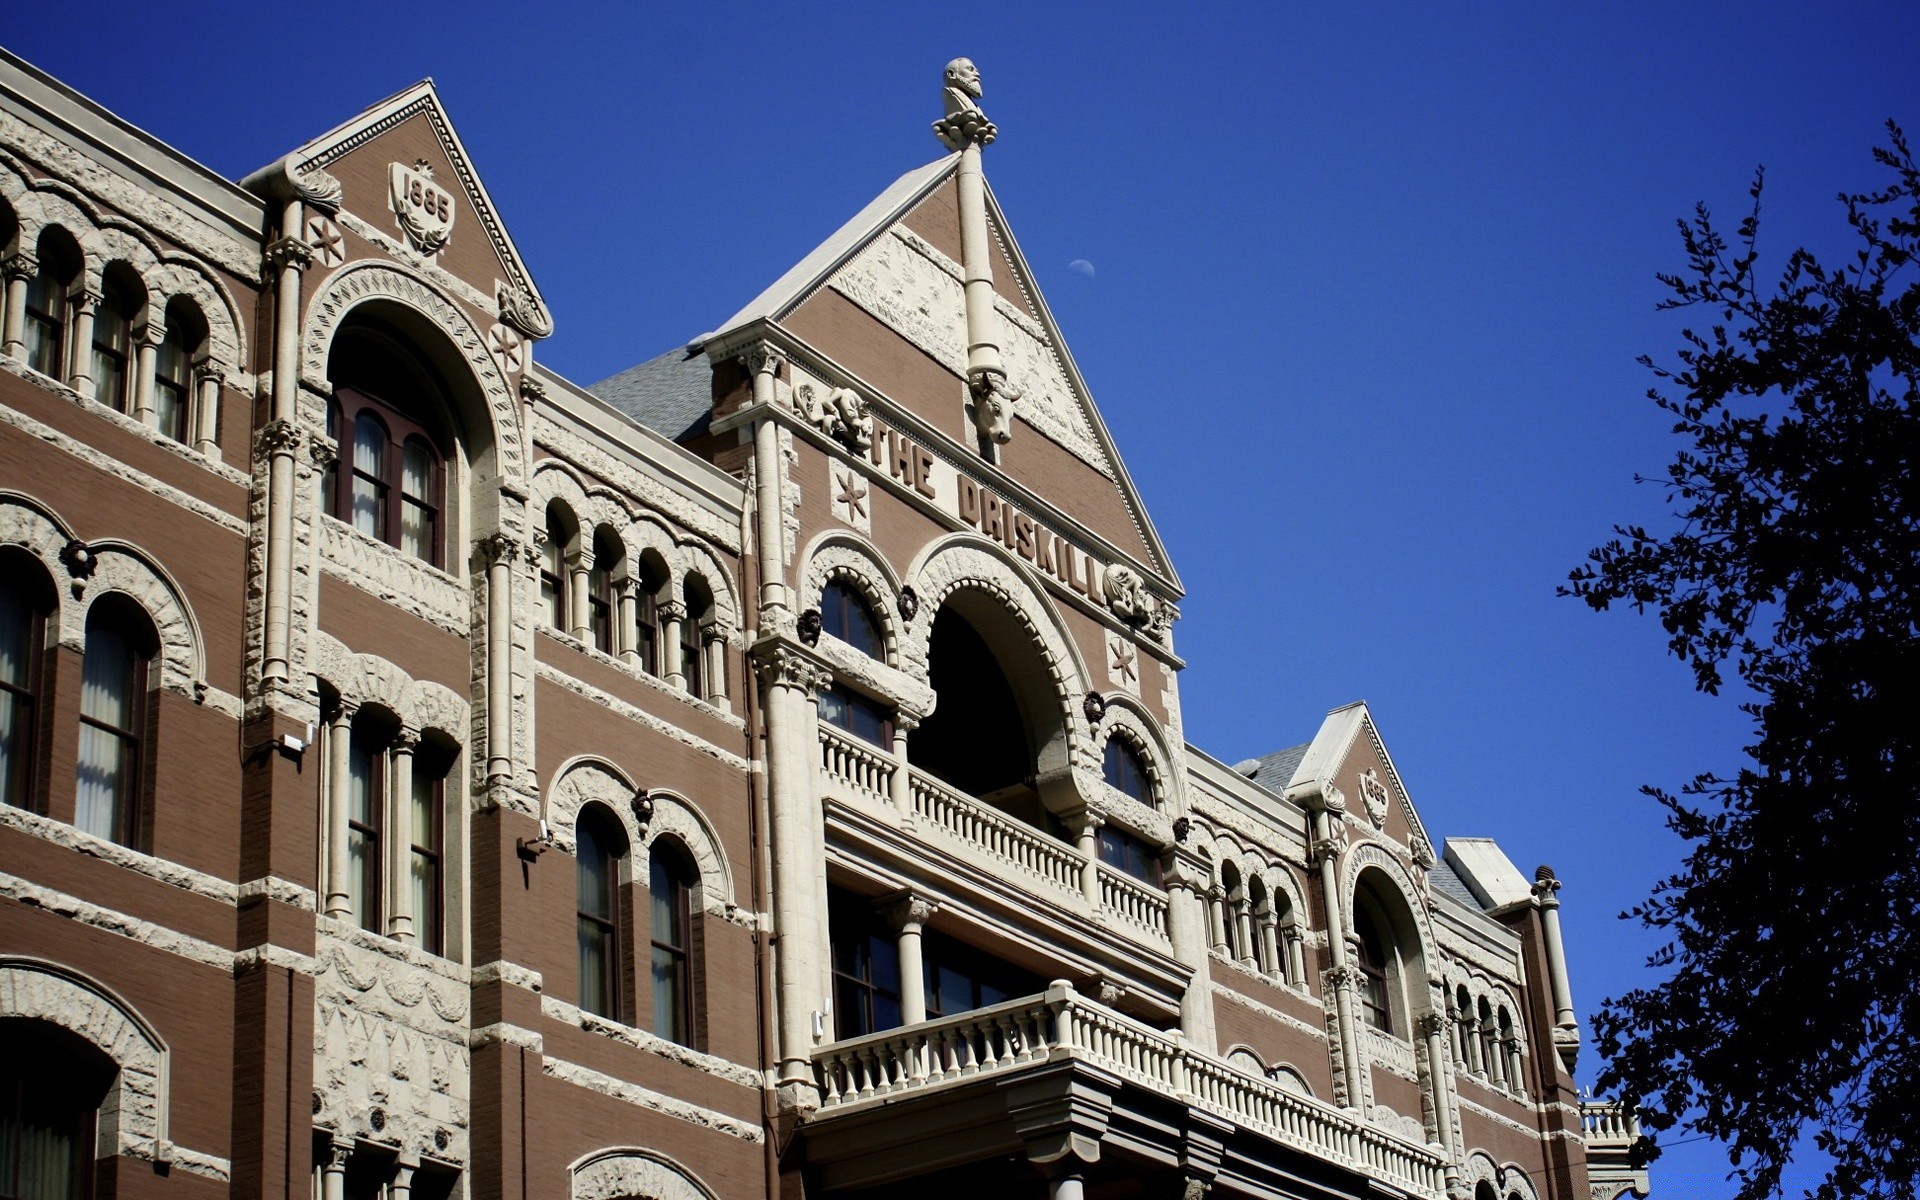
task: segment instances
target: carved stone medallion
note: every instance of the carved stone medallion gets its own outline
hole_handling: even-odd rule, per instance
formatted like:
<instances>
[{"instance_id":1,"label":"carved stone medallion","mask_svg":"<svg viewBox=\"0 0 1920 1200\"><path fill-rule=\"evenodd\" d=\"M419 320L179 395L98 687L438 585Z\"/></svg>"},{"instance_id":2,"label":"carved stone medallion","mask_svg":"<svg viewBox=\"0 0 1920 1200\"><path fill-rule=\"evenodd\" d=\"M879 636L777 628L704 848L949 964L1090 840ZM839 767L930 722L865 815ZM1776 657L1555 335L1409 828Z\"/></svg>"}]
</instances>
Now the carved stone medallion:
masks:
<instances>
[{"instance_id":1,"label":"carved stone medallion","mask_svg":"<svg viewBox=\"0 0 1920 1200\"><path fill-rule=\"evenodd\" d=\"M453 195L434 182L430 165L422 159L411 167L397 162L390 166L390 203L401 229L416 250L427 255L438 253L449 242L455 217Z\"/></svg>"}]
</instances>

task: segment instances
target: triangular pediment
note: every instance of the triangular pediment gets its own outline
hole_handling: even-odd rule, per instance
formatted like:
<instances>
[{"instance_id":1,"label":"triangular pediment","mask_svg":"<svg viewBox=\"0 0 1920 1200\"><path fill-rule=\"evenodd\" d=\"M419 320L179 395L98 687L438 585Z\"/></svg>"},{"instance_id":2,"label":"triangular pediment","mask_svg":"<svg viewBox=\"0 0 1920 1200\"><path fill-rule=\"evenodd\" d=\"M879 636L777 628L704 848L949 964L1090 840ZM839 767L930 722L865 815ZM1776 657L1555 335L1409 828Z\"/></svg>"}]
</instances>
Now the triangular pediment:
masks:
<instances>
[{"instance_id":1,"label":"triangular pediment","mask_svg":"<svg viewBox=\"0 0 1920 1200\"><path fill-rule=\"evenodd\" d=\"M706 340L713 343L759 322L775 322L886 388L887 397L963 450L976 441L966 410L967 329L955 173L960 161L956 154L906 174ZM1109 543L1175 596L1180 592L1178 577L990 187L987 207L998 344L1011 386L1019 391L1013 440L999 449L998 469Z\"/></svg>"},{"instance_id":2,"label":"triangular pediment","mask_svg":"<svg viewBox=\"0 0 1920 1200\"><path fill-rule=\"evenodd\" d=\"M1434 849L1365 701L1359 701L1331 711L1303 755L1286 788L1291 794L1310 789L1326 796L1336 791L1345 798L1346 812L1390 840L1431 857Z\"/></svg>"},{"instance_id":3,"label":"triangular pediment","mask_svg":"<svg viewBox=\"0 0 1920 1200\"><path fill-rule=\"evenodd\" d=\"M403 260L449 274L499 306L504 317L532 336L546 336L552 326L550 313L457 134L431 80L424 80L366 109L352 119L299 147L279 163L249 178L249 186L276 185L278 175L293 192L318 207L336 213L342 224Z\"/></svg>"}]
</instances>

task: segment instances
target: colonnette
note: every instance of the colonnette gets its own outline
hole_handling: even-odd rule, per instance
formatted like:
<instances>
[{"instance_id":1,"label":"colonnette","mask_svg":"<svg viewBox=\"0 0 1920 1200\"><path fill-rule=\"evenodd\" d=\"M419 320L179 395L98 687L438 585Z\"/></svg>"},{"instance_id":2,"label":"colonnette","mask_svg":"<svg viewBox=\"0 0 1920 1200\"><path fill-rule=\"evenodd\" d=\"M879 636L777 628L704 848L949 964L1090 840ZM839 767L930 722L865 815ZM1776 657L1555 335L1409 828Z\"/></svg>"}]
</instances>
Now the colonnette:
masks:
<instances>
[{"instance_id":1,"label":"colonnette","mask_svg":"<svg viewBox=\"0 0 1920 1200\"><path fill-rule=\"evenodd\" d=\"M1303 744L1233 767L1190 745L1180 717L1176 574L981 171L995 134L971 62L948 66L936 133L949 153L907 174L714 333L586 389L537 363L554 321L430 84L407 88L237 183L215 175L16 58L0 63L0 1194L24 1197L637 1197L870 1196L1594 1198L1647 1187L1626 1162L1630 1118L1579 1098L1569 1072L1579 1041L1549 870L1524 878L1487 839L1431 840L1364 703L1335 709Z\"/></svg>"}]
</instances>

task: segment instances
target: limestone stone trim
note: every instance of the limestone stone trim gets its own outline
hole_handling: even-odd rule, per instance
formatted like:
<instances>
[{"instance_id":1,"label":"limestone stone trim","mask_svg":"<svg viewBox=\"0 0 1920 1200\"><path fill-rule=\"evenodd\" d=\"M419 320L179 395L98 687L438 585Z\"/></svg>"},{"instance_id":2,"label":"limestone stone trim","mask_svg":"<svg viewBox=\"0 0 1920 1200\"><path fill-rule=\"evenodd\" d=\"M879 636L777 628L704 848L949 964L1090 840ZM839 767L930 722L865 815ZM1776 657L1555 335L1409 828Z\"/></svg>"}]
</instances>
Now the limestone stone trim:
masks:
<instances>
[{"instance_id":1,"label":"limestone stone trim","mask_svg":"<svg viewBox=\"0 0 1920 1200\"><path fill-rule=\"evenodd\" d=\"M426 1155L458 1164L467 1162L471 1082L469 1055L469 978L465 967L353 929L344 921L322 917L316 930L314 1061L315 1125L341 1135L395 1147L403 1154Z\"/></svg>"},{"instance_id":2,"label":"limestone stone trim","mask_svg":"<svg viewBox=\"0 0 1920 1200\"><path fill-rule=\"evenodd\" d=\"M162 500L233 533L246 534L246 520L134 468L73 437L9 407L0 407L0 419L40 442L63 451L104 474L121 479ZM93 414L156 443L169 452L192 461L239 486L247 479L229 467L223 467L201 456L183 444L167 439L98 401L83 399L68 386L38 374L12 358L0 356L0 370L82 407Z\"/></svg>"},{"instance_id":3,"label":"limestone stone trim","mask_svg":"<svg viewBox=\"0 0 1920 1200\"><path fill-rule=\"evenodd\" d=\"M683 1167L657 1152L633 1147L619 1147L599 1150L574 1162L569 1168L571 1200L717 1200L714 1193Z\"/></svg>"},{"instance_id":4,"label":"limestone stone trim","mask_svg":"<svg viewBox=\"0 0 1920 1200\"><path fill-rule=\"evenodd\" d=\"M80 191L54 179L29 180L15 163L0 155L0 198L13 208L18 223L17 246L34 248L47 228L59 228L71 235L80 247L83 261L79 284L97 295L108 264L122 262L138 277L147 295L141 310L135 314L135 325L162 321L168 301L177 297L193 302L208 327L207 355L218 363L237 364L249 361L239 306L224 284L193 255L164 249L157 240L134 224L107 214ZM258 277L258 258L246 268L233 272L244 278Z\"/></svg>"},{"instance_id":5,"label":"limestone stone trim","mask_svg":"<svg viewBox=\"0 0 1920 1200\"><path fill-rule=\"evenodd\" d=\"M606 481L618 494L632 498L637 503L732 554L740 553L741 539L738 518L729 519L691 500L682 490L662 481L650 468L610 453L537 410L534 417L535 444L555 457L541 460L535 470L546 467L548 463L573 465L578 471Z\"/></svg>"},{"instance_id":6,"label":"limestone stone trim","mask_svg":"<svg viewBox=\"0 0 1920 1200\"><path fill-rule=\"evenodd\" d=\"M483 291L448 271L437 263L435 254L422 254L406 241L396 238L352 213L343 210L336 215L339 225L415 270L449 293L482 310L490 308L495 301Z\"/></svg>"},{"instance_id":7,"label":"limestone stone trim","mask_svg":"<svg viewBox=\"0 0 1920 1200\"><path fill-rule=\"evenodd\" d=\"M497 982L535 993L543 992L544 982L541 973L521 965L504 960L496 960L471 968L471 984L476 987L488 985Z\"/></svg>"},{"instance_id":8,"label":"limestone stone trim","mask_svg":"<svg viewBox=\"0 0 1920 1200\"><path fill-rule=\"evenodd\" d=\"M11 828L90 857L99 859L205 899L229 906L238 903L242 890L233 883L89 834L72 825L10 805L0 805L0 827Z\"/></svg>"},{"instance_id":9,"label":"limestone stone trim","mask_svg":"<svg viewBox=\"0 0 1920 1200\"><path fill-rule=\"evenodd\" d=\"M457 578L345 524L330 514L319 513L312 526L320 568L327 574L348 583L397 608L458 636L467 637L470 603L466 588Z\"/></svg>"},{"instance_id":10,"label":"limestone stone trim","mask_svg":"<svg viewBox=\"0 0 1920 1200\"><path fill-rule=\"evenodd\" d=\"M1463 1165L1462 1184L1470 1195L1481 1182L1489 1183L1502 1198L1517 1196L1522 1200L1537 1200L1538 1194L1526 1169L1518 1163L1497 1164L1490 1154L1483 1150L1474 1150L1467 1155ZM1538 1136L1536 1130L1520 1127L1530 1137Z\"/></svg>"},{"instance_id":11,"label":"limestone stone trim","mask_svg":"<svg viewBox=\"0 0 1920 1200\"><path fill-rule=\"evenodd\" d=\"M422 731L435 731L459 744L465 743L471 719L468 703L448 687L429 681L417 681L389 660L370 654L356 653L330 634L316 630L312 635L311 674L336 690L342 701L356 707L365 705L386 709L405 726Z\"/></svg>"},{"instance_id":12,"label":"limestone stone trim","mask_svg":"<svg viewBox=\"0 0 1920 1200\"><path fill-rule=\"evenodd\" d=\"M575 828L581 807L595 801L605 806L621 822L631 846L642 852L663 834L678 842L693 860L700 876L703 911L726 920L751 923L735 905L733 874L720 839L705 815L692 802L670 791L650 789L646 792L654 807L651 819L644 828L639 825L631 804L640 789L627 773L605 759L583 756L568 760L555 773L547 793L543 816L547 832L558 849L570 854L574 851Z\"/></svg>"},{"instance_id":13,"label":"limestone stone trim","mask_svg":"<svg viewBox=\"0 0 1920 1200\"><path fill-rule=\"evenodd\" d=\"M1222 999L1250 1010L1269 1020L1279 1023L1323 1042L1329 1037L1326 1028L1292 1015L1223 984L1216 983L1211 986L1215 999ZM1310 995L1308 1000L1318 1004Z\"/></svg>"},{"instance_id":14,"label":"limestone stone trim","mask_svg":"<svg viewBox=\"0 0 1920 1200\"><path fill-rule=\"evenodd\" d=\"M1363 1025L1360 1032L1364 1056L1370 1063L1410 1082L1419 1082L1412 1043L1368 1025ZM1425 1141L1422 1133L1415 1141Z\"/></svg>"},{"instance_id":15,"label":"limestone stone trim","mask_svg":"<svg viewBox=\"0 0 1920 1200\"><path fill-rule=\"evenodd\" d=\"M1150 824L1163 843L1171 840L1170 820L1175 816L1184 814L1188 807L1184 784L1186 772L1160 725L1144 707L1130 695L1106 696L1101 719L1091 730L1092 740L1103 755L1108 739L1118 736L1141 755L1147 767L1155 803L1145 826L1139 819L1127 822L1144 829ZM1119 806L1118 813L1141 806L1109 789L1107 793ZM1169 825L1161 831L1159 825Z\"/></svg>"},{"instance_id":16,"label":"limestone stone trim","mask_svg":"<svg viewBox=\"0 0 1920 1200\"><path fill-rule=\"evenodd\" d=\"M898 611L902 584L880 550L864 537L844 530L829 530L815 537L803 551L802 591L798 606L801 610L817 608L826 585L838 579L852 586L872 607L887 650L887 665L899 667L904 623ZM931 622L932 612L925 612L926 621Z\"/></svg>"},{"instance_id":17,"label":"limestone stone trim","mask_svg":"<svg viewBox=\"0 0 1920 1200\"><path fill-rule=\"evenodd\" d=\"M666 1040L644 1030L586 1012L575 1005L551 996L541 996L541 1012L545 1017L659 1056L736 1085L757 1090L764 1085L764 1074L757 1069Z\"/></svg>"},{"instance_id":18,"label":"limestone stone trim","mask_svg":"<svg viewBox=\"0 0 1920 1200\"><path fill-rule=\"evenodd\" d=\"M528 494L529 463L522 431L521 406L518 393L501 370L484 337L466 310L422 274L396 264L370 260L348 265L331 275L318 287L308 305L303 326L301 370L304 382L325 394L327 355L337 329L352 311L369 302L390 301L404 306L427 319L444 335L465 362L482 397L494 461L491 474L523 496ZM474 520L473 533L482 534L497 526L497 520ZM475 500L498 489L476 488Z\"/></svg>"},{"instance_id":19,"label":"limestone stone trim","mask_svg":"<svg viewBox=\"0 0 1920 1200\"><path fill-rule=\"evenodd\" d=\"M546 1057L540 1067L546 1076L692 1125L756 1144L763 1142L764 1134L760 1127L705 1107L674 1098L638 1084L615 1078L588 1067L561 1059Z\"/></svg>"},{"instance_id":20,"label":"limestone stone trim","mask_svg":"<svg viewBox=\"0 0 1920 1200\"><path fill-rule=\"evenodd\" d=\"M16 119L12 114L0 110L0 142L14 153L0 158L9 173L24 180L20 158L30 159L53 179L36 181L37 186L48 187L56 180L65 192L96 197L196 254L202 255L237 277L253 282L258 281L260 266L258 245L221 232L179 207L161 198L151 186L137 183L104 166L70 144Z\"/></svg>"},{"instance_id":21,"label":"limestone stone trim","mask_svg":"<svg viewBox=\"0 0 1920 1200\"><path fill-rule=\"evenodd\" d=\"M0 897L68 918L88 927L125 937L140 944L225 972L233 970L235 956L231 951L152 922L148 922L0 871Z\"/></svg>"},{"instance_id":22,"label":"limestone stone trim","mask_svg":"<svg viewBox=\"0 0 1920 1200\"><path fill-rule=\"evenodd\" d=\"M752 770L751 761L734 752L713 744L700 737L577 678L546 662L538 662L536 666L536 678L551 682L613 711L633 722L707 755L736 770ZM682 696L692 703L705 704Z\"/></svg>"},{"instance_id":23,"label":"limestone stone trim","mask_svg":"<svg viewBox=\"0 0 1920 1200\"><path fill-rule=\"evenodd\" d=\"M1424 965L1424 973L1428 979L1437 982L1443 975L1438 945L1420 889L1396 856L1386 846L1370 841L1363 841L1355 844L1343 858L1341 865L1342 927L1349 930L1355 928L1356 897L1359 878L1369 870L1382 873L1399 892L1416 926L1421 945L1416 948ZM1409 1001L1417 1006L1423 997L1409 994Z\"/></svg>"},{"instance_id":24,"label":"limestone stone trim","mask_svg":"<svg viewBox=\"0 0 1920 1200\"><path fill-rule=\"evenodd\" d=\"M84 652L87 611L101 595L124 594L145 611L154 624L160 642L160 686L199 701L206 691L203 639L197 621L184 598L184 592L167 571L141 549L118 539L100 539L86 545L93 562L91 574L72 578L60 558L61 551L74 537L70 526L41 501L18 492L0 491L0 545L18 545L37 557L55 585L56 611L51 623L62 646Z\"/></svg>"}]
</instances>

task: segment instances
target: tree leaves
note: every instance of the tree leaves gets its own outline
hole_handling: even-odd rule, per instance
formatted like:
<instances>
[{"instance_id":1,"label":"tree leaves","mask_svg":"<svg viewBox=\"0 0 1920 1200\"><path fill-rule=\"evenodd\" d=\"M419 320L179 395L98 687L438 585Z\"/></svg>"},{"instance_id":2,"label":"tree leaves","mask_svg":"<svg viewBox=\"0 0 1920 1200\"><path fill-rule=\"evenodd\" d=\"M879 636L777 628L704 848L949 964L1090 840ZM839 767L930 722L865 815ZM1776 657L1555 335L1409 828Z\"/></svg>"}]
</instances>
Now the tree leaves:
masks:
<instances>
[{"instance_id":1,"label":"tree leaves","mask_svg":"<svg viewBox=\"0 0 1920 1200\"><path fill-rule=\"evenodd\" d=\"M1890 145L1873 153L1892 179L1879 191L1839 196L1860 249L1838 269L1795 249L1770 290L1758 278L1762 173L1749 188L1754 206L1728 242L1703 205L1679 228L1688 271L1660 277L1663 309L1697 309L1712 320L1705 330L1683 329L1673 366L1642 358L1660 383L1648 393L1686 444L1658 479L1675 524L1666 534L1622 524L1559 589L1602 612L1619 603L1654 613L1701 690L1718 694L1730 669L1753 695L1747 763L1732 779L1701 774L1675 794L1646 788L1689 849L1681 868L1627 915L1668 938L1650 959L1663 981L1609 1000L1594 1021L1607 1066L1599 1083L1643 1106L1646 1127L1657 1134L1680 1124L1728 1143L1741 1200L1772 1196L1804 1132L1835 1161L1818 1197L1914 1197L1920 1108L1908 1094L1920 1057L1920 880L1920 402L1920 176L1901 129L1889 122Z\"/></svg>"}]
</instances>

